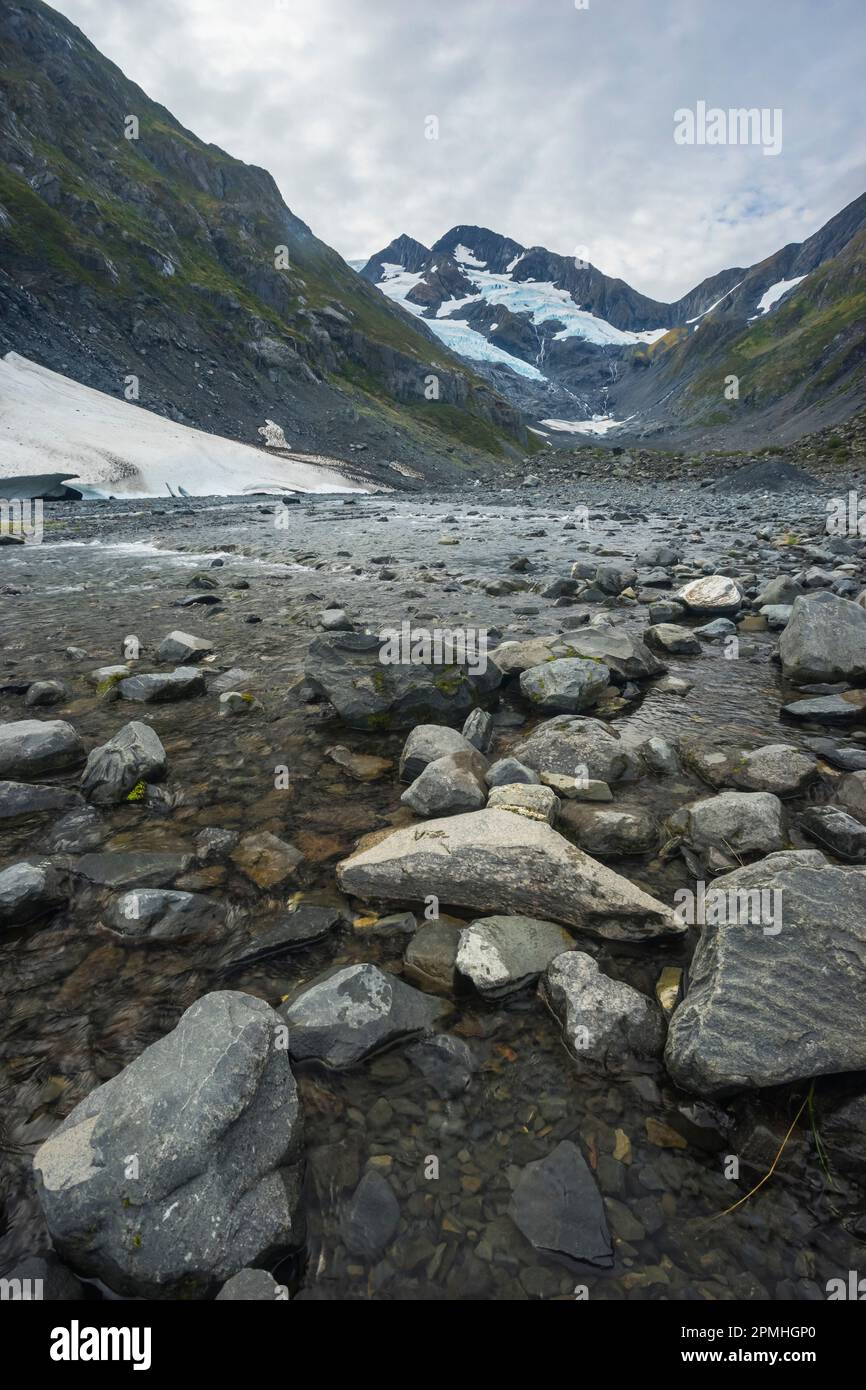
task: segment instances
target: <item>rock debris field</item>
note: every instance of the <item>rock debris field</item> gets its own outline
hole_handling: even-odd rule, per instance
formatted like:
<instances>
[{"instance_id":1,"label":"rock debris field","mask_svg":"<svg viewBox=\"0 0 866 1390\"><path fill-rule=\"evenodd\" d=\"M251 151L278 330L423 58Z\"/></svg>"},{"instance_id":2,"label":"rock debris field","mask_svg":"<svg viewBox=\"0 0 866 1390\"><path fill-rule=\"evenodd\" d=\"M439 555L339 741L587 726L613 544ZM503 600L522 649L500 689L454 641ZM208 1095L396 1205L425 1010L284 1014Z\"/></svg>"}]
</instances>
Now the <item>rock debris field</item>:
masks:
<instances>
[{"instance_id":1,"label":"rock debris field","mask_svg":"<svg viewBox=\"0 0 866 1390\"><path fill-rule=\"evenodd\" d=\"M407 496L133 500L45 505L43 541L0 545L0 945L4 1022L0 1073L0 1275L42 1278L46 1297L260 1300L823 1300L829 1281L866 1266L866 541L826 530L831 486L794 482L771 493L681 484L553 484Z\"/></svg>"}]
</instances>

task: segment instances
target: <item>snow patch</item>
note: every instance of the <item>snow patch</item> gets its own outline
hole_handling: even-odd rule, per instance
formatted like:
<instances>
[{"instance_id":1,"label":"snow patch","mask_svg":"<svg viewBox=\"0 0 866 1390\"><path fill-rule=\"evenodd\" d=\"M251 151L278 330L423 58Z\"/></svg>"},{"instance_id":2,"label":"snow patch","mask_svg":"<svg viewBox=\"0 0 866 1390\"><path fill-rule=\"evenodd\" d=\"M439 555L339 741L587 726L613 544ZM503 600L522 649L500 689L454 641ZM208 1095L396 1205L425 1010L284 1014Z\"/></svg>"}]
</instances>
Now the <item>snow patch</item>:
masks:
<instances>
[{"instance_id":1,"label":"snow patch","mask_svg":"<svg viewBox=\"0 0 866 1390\"><path fill-rule=\"evenodd\" d=\"M235 496L252 491L353 492L368 491L342 476L340 460L275 457L261 449L173 422L138 406L107 395L40 366L13 352L0 359L0 478L60 473L89 497L166 495L168 488L182 487L190 495Z\"/></svg>"},{"instance_id":2,"label":"snow patch","mask_svg":"<svg viewBox=\"0 0 866 1390\"><path fill-rule=\"evenodd\" d=\"M571 421L552 419L545 419L540 422L555 431L578 434L602 435L616 429L622 428L633 416L627 417L626 421L618 421L607 416L596 416L586 420Z\"/></svg>"},{"instance_id":3,"label":"snow patch","mask_svg":"<svg viewBox=\"0 0 866 1390\"><path fill-rule=\"evenodd\" d=\"M805 279L806 275L787 280L782 280L774 284L763 294L756 307L758 311L749 321L762 316L786 294Z\"/></svg>"}]
</instances>

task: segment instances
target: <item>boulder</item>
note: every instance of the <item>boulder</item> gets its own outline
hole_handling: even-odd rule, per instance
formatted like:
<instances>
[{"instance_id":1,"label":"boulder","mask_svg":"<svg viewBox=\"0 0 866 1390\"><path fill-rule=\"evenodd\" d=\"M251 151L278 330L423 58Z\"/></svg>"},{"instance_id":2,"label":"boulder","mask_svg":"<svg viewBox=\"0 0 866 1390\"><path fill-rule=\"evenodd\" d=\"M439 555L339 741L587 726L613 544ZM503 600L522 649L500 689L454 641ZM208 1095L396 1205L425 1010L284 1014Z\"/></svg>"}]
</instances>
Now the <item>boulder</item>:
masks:
<instances>
[{"instance_id":1,"label":"boulder","mask_svg":"<svg viewBox=\"0 0 866 1390\"><path fill-rule=\"evenodd\" d=\"M866 679L866 611L856 603L837 596L825 589L795 599L790 620L781 635L779 642L779 653L785 678L798 685L847 681L857 683Z\"/></svg>"},{"instance_id":2,"label":"boulder","mask_svg":"<svg viewBox=\"0 0 866 1390\"><path fill-rule=\"evenodd\" d=\"M768 854L786 847L788 840L784 811L779 798L769 793L728 791L690 804L675 812L666 823L665 831L669 839L679 839L698 854L707 866L715 870L735 863L739 857L757 854Z\"/></svg>"},{"instance_id":3,"label":"boulder","mask_svg":"<svg viewBox=\"0 0 866 1390\"><path fill-rule=\"evenodd\" d=\"M491 660L470 664L453 662L449 664L415 663L388 659L388 643L375 634L346 632L317 637L309 646L304 675L311 688L328 699L346 725L363 729L409 728L421 721L460 722L501 683L502 674Z\"/></svg>"},{"instance_id":4,"label":"boulder","mask_svg":"<svg viewBox=\"0 0 866 1390\"><path fill-rule=\"evenodd\" d=\"M791 745L775 744L764 746L735 758L732 762L728 778L732 786L742 790L769 792L779 797L795 796L803 792L817 776L817 770L814 760Z\"/></svg>"},{"instance_id":5,"label":"boulder","mask_svg":"<svg viewBox=\"0 0 866 1390\"><path fill-rule=\"evenodd\" d=\"M700 642L690 629L670 623L659 623L647 628L645 632L646 641L652 647L676 655L698 654L702 651Z\"/></svg>"},{"instance_id":6,"label":"boulder","mask_svg":"<svg viewBox=\"0 0 866 1390\"><path fill-rule=\"evenodd\" d=\"M742 593L737 583L729 577L720 575L713 575L689 581L679 590L676 596L690 612L717 615L735 611L742 605Z\"/></svg>"},{"instance_id":7,"label":"boulder","mask_svg":"<svg viewBox=\"0 0 866 1390\"><path fill-rule=\"evenodd\" d=\"M0 725L0 778L31 780L46 775L65 771L82 763L85 757L84 745L71 725L63 721L23 720Z\"/></svg>"},{"instance_id":8,"label":"boulder","mask_svg":"<svg viewBox=\"0 0 866 1390\"><path fill-rule=\"evenodd\" d=\"M157 733L147 723L132 721L121 729L109 742L93 750L88 757L82 776L82 792L92 803L106 806L121 803L140 782L151 783L161 780L165 775L167 768L167 759L164 747Z\"/></svg>"},{"instance_id":9,"label":"boulder","mask_svg":"<svg viewBox=\"0 0 866 1390\"><path fill-rule=\"evenodd\" d=\"M402 795L400 801L421 816L449 815L480 809L487 801L487 788L485 777L487 760L475 749L470 746L468 752L461 752L438 758L428 764Z\"/></svg>"},{"instance_id":10,"label":"boulder","mask_svg":"<svg viewBox=\"0 0 866 1390\"><path fill-rule=\"evenodd\" d=\"M818 850L779 852L716 880L713 887L730 907L723 921L706 921L691 964L688 992L671 1019L665 1058L670 1075L683 1088L707 1095L721 1095L745 1088L777 1086L818 1076L866 1069L866 1018L862 1005L862 984L866 967L866 870L831 865ZM755 922L760 894L777 895L781 930Z\"/></svg>"},{"instance_id":11,"label":"boulder","mask_svg":"<svg viewBox=\"0 0 866 1390\"><path fill-rule=\"evenodd\" d=\"M492 652L492 658L504 673L519 673L558 658L578 658L602 662L619 681L638 680L664 673L665 667L643 642L620 629L607 625L565 631L561 634L503 643Z\"/></svg>"},{"instance_id":12,"label":"boulder","mask_svg":"<svg viewBox=\"0 0 866 1390\"><path fill-rule=\"evenodd\" d=\"M69 688L60 681L52 680L36 681L29 687L24 701L27 708L49 706L61 703L69 698Z\"/></svg>"},{"instance_id":13,"label":"boulder","mask_svg":"<svg viewBox=\"0 0 866 1390\"><path fill-rule=\"evenodd\" d=\"M456 961L462 924L455 919L438 918L422 922L407 945L404 955L404 972L407 978L435 993L452 992L456 982Z\"/></svg>"},{"instance_id":14,"label":"boulder","mask_svg":"<svg viewBox=\"0 0 866 1390\"><path fill-rule=\"evenodd\" d=\"M411 987L372 964L358 964L334 968L303 988L293 1000L281 1007L280 1012L289 1028L288 1044L291 1056L298 1061L314 1060L334 1069L352 1067L370 1055L407 1038L413 1038L433 1031L449 1007L446 1003Z\"/></svg>"},{"instance_id":15,"label":"boulder","mask_svg":"<svg viewBox=\"0 0 866 1390\"><path fill-rule=\"evenodd\" d=\"M545 711L577 712L594 704L610 683L610 671L603 663L578 658L563 658L532 667L520 676L520 689L523 696Z\"/></svg>"},{"instance_id":16,"label":"boulder","mask_svg":"<svg viewBox=\"0 0 866 1390\"><path fill-rule=\"evenodd\" d=\"M613 979L601 972L596 961L584 952L571 951L555 958L548 967L541 981L539 993L561 1025L566 1047L576 1060L611 1070L619 1070L632 1064L637 1060L660 1056L664 1046L665 1029L662 1013L655 1002L624 982Z\"/></svg>"},{"instance_id":17,"label":"boulder","mask_svg":"<svg viewBox=\"0 0 866 1390\"><path fill-rule=\"evenodd\" d=\"M37 1151L34 1162L37 1191L55 1248L77 1272L97 1278L115 1292L137 1298L202 1297L246 1266L269 1261L302 1243L299 1221L301 1121L296 1087L285 1048L279 1045L280 1019L264 1001L238 992L205 994L184 1013L177 1026L79 1104Z\"/></svg>"},{"instance_id":18,"label":"boulder","mask_svg":"<svg viewBox=\"0 0 866 1390\"><path fill-rule=\"evenodd\" d=\"M659 828L655 818L648 809L641 807L611 806L571 803L565 806L561 814L562 825L572 835L583 850L595 856L619 856L643 854L656 848L659 836Z\"/></svg>"},{"instance_id":19,"label":"boulder","mask_svg":"<svg viewBox=\"0 0 866 1390\"><path fill-rule=\"evenodd\" d=\"M558 1260L606 1268L613 1266L613 1249L602 1199L591 1171L577 1146L569 1140L563 1140L545 1158L527 1164L518 1179L509 1208L510 1217L533 1247Z\"/></svg>"},{"instance_id":20,"label":"boulder","mask_svg":"<svg viewBox=\"0 0 866 1390\"><path fill-rule=\"evenodd\" d=\"M399 778L405 782L413 782L424 770L429 763L455 753L470 753L475 746L464 734L446 725L422 724L412 729L405 742L399 762Z\"/></svg>"},{"instance_id":21,"label":"boulder","mask_svg":"<svg viewBox=\"0 0 866 1390\"><path fill-rule=\"evenodd\" d=\"M640 766L635 752L624 743L613 726L595 718L561 715L540 724L527 739L512 750L513 757L538 772L555 773L605 782L609 785L622 780L635 780L640 774Z\"/></svg>"},{"instance_id":22,"label":"boulder","mask_svg":"<svg viewBox=\"0 0 866 1390\"><path fill-rule=\"evenodd\" d=\"M569 933L556 923L519 915L503 915L477 919L460 932L456 963L457 971L471 982L483 997L499 999L536 981L554 958L574 949L574 943Z\"/></svg>"},{"instance_id":23,"label":"boulder","mask_svg":"<svg viewBox=\"0 0 866 1390\"><path fill-rule=\"evenodd\" d=\"M484 913L524 913L613 939L632 940L680 934L685 927L668 907L576 848L545 823L500 809L489 809L394 831L371 846L359 850L336 867L342 891L367 899L423 901L428 894L438 896L440 903L472 908Z\"/></svg>"}]
</instances>

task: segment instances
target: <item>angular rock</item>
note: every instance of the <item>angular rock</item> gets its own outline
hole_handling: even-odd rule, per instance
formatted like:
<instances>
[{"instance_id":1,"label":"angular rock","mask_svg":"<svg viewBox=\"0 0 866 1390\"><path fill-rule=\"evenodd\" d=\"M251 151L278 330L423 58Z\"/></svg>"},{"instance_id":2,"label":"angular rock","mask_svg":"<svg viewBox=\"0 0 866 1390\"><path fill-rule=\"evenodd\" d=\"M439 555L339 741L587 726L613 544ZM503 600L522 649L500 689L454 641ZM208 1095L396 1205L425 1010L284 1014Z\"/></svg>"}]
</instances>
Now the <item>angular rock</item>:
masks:
<instances>
[{"instance_id":1,"label":"angular rock","mask_svg":"<svg viewBox=\"0 0 866 1390\"><path fill-rule=\"evenodd\" d=\"M780 893L781 930L768 929L744 919L757 915L746 908L727 914L727 922L704 925L691 965L688 994L672 1016L665 1056L667 1068L678 1085L701 1094L720 1095L750 1087L767 1087L866 1067L866 1019L862 1005L862 984L866 967L866 870L831 865L818 850L777 853L716 880L713 888L726 894Z\"/></svg>"},{"instance_id":2,"label":"angular rock","mask_svg":"<svg viewBox=\"0 0 866 1390\"><path fill-rule=\"evenodd\" d=\"M477 1068L477 1064L468 1044L461 1039L448 1034L435 1034L410 1045L405 1052L406 1057L443 1098L452 1098L461 1094L466 1090Z\"/></svg>"},{"instance_id":3,"label":"angular rock","mask_svg":"<svg viewBox=\"0 0 866 1390\"><path fill-rule=\"evenodd\" d=\"M462 731L463 737L483 754L486 754L492 740L494 729L493 719L490 713L480 708L477 708L470 713L465 722Z\"/></svg>"},{"instance_id":4,"label":"angular rock","mask_svg":"<svg viewBox=\"0 0 866 1390\"><path fill-rule=\"evenodd\" d=\"M429 763L452 754L470 752L474 746L465 735L446 725L422 724L415 727L408 735L401 754L399 766L400 781L412 782L422 773Z\"/></svg>"},{"instance_id":5,"label":"angular rock","mask_svg":"<svg viewBox=\"0 0 866 1390\"><path fill-rule=\"evenodd\" d=\"M404 956L405 976L433 992L453 991L456 977L456 961L462 926L454 919L436 919L423 922L407 945Z\"/></svg>"},{"instance_id":6,"label":"angular rock","mask_svg":"<svg viewBox=\"0 0 866 1390\"><path fill-rule=\"evenodd\" d=\"M509 1215L534 1248L561 1260L605 1268L613 1266L613 1249L602 1200L594 1178L579 1149L570 1140L563 1140L543 1159L527 1164L518 1180L509 1208Z\"/></svg>"},{"instance_id":7,"label":"angular rock","mask_svg":"<svg viewBox=\"0 0 866 1390\"><path fill-rule=\"evenodd\" d=\"M140 782L152 783L163 779L167 769L166 753L160 738L150 726L140 721L132 721L121 729L109 742L93 750L88 757L81 781L83 794L94 804L106 806L121 803Z\"/></svg>"},{"instance_id":8,"label":"angular rock","mask_svg":"<svg viewBox=\"0 0 866 1390\"><path fill-rule=\"evenodd\" d=\"M128 888L161 888L169 885L195 863L191 855L163 852L108 852L85 854L74 863L73 872L80 880L97 887L112 888L118 890Z\"/></svg>"},{"instance_id":9,"label":"angular rock","mask_svg":"<svg viewBox=\"0 0 866 1390\"><path fill-rule=\"evenodd\" d=\"M594 704L610 683L610 671L604 664L579 658L563 658L530 668L520 676L520 689L523 696L545 711L577 712Z\"/></svg>"},{"instance_id":10,"label":"angular rock","mask_svg":"<svg viewBox=\"0 0 866 1390\"><path fill-rule=\"evenodd\" d=\"M77 1272L96 1277L116 1292L144 1298L203 1296L247 1265L265 1262L299 1245L303 1234L297 1219L301 1125L297 1092L286 1050L277 1045L280 1019L266 1003L243 993L219 992L202 997L186 1011L176 1027L81 1102L36 1153L34 1168L38 1194L55 1247Z\"/></svg>"},{"instance_id":11,"label":"angular rock","mask_svg":"<svg viewBox=\"0 0 866 1390\"><path fill-rule=\"evenodd\" d=\"M685 927L670 909L582 852L546 824L505 811L488 809L395 831L372 846L358 851L336 867L341 889L365 899L420 900L433 893L441 903L472 908L484 913L522 913L622 941L681 934Z\"/></svg>"},{"instance_id":12,"label":"angular rock","mask_svg":"<svg viewBox=\"0 0 866 1390\"><path fill-rule=\"evenodd\" d=\"M553 825L560 811L560 801L551 787L522 784L517 783L492 788L487 801L488 808L505 810Z\"/></svg>"},{"instance_id":13,"label":"angular rock","mask_svg":"<svg viewBox=\"0 0 866 1390\"><path fill-rule=\"evenodd\" d=\"M698 654L702 651L700 642L690 629L670 623L659 623L646 629L645 636L648 645L671 654Z\"/></svg>"},{"instance_id":14,"label":"angular rock","mask_svg":"<svg viewBox=\"0 0 866 1390\"><path fill-rule=\"evenodd\" d=\"M572 951L553 959L541 981L539 992L562 1027L565 1045L575 1059L611 1070L623 1069L635 1061L660 1055L664 1047L665 1031L663 1017L657 1003L624 982L615 980L601 972L596 961L584 952Z\"/></svg>"},{"instance_id":15,"label":"angular rock","mask_svg":"<svg viewBox=\"0 0 866 1390\"><path fill-rule=\"evenodd\" d=\"M394 763L389 759L370 754L356 753L341 745L334 745L326 750L326 755L356 781L368 782L380 779L392 769Z\"/></svg>"},{"instance_id":16,"label":"angular rock","mask_svg":"<svg viewBox=\"0 0 866 1390\"><path fill-rule=\"evenodd\" d=\"M553 790L558 798L591 802L611 802L614 796L606 782L584 777L569 777L562 774L542 772L539 777L542 785Z\"/></svg>"},{"instance_id":17,"label":"angular rock","mask_svg":"<svg viewBox=\"0 0 866 1390\"><path fill-rule=\"evenodd\" d=\"M262 889L272 889L289 884L295 886L300 882L300 871L304 863L304 856L296 847L268 832L245 835L231 855L232 860L252 882Z\"/></svg>"},{"instance_id":18,"label":"angular rock","mask_svg":"<svg viewBox=\"0 0 866 1390\"><path fill-rule=\"evenodd\" d=\"M63 887L60 875L49 861L32 860L13 864L0 871L0 927L19 926L45 916L65 902L67 895Z\"/></svg>"},{"instance_id":19,"label":"angular rock","mask_svg":"<svg viewBox=\"0 0 866 1390\"><path fill-rule=\"evenodd\" d=\"M174 701L204 694L206 690L203 674L194 667L182 666L169 673L144 673L121 680L116 686L121 697L130 701L150 704Z\"/></svg>"},{"instance_id":20,"label":"angular rock","mask_svg":"<svg viewBox=\"0 0 866 1390\"><path fill-rule=\"evenodd\" d=\"M502 786L516 784L535 785L539 784L539 774L513 757L506 757L492 764L487 770L486 777L487 786L491 789Z\"/></svg>"},{"instance_id":21,"label":"angular rock","mask_svg":"<svg viewBox=\"0 0 866 1390\"><path fill-rule=\"evenodd\" d=\"M225 908L219 903L199 894L159 889L136 889L121 895L112 902L105 915L106 923L112 931L131 941L172 941L203 937L213 933L225 924L226 916Z\"/></svg>"},{"instance_id":22,"label":"angular rock","mask_svg":"<svg viewBox=\"0 0 866 1390\"><path fill-rule=\"evenodd\" d=\"M850 863L866 863L866 826L847 812L837 807L829 806L808 807L800 819L800 828L812 839L838 857Z\"/></svg>"},{"instance_id":23,"label":"angular rock","mask_svg":"<svg viewBox=\"0 0 866 1390\"><path fill-rule=\"evenodd\" d=\"M83 743L71 725L63 721L24 720L0 725L0 778L29 780L75 767L84 761L85 752Z\"/></svg>"},{"instance_id":24,"label":"angular rock","mask_svg":"<svg viewBox=\"0 0 866 1390\"><path fill-rule=\"evenodd\" d=\"M852 689L838 694L808 697L791 702L782 707L782 712L790 717L818 722L847 724L862 720L866 715L866 690Z\"/></svg>"},{"instance_id":25,"label":"angular rock","mask_svg":"<svg viewBox=\"0 0 866 1390\"><path fill-rule=\"evenodd\" d=\"M301 905L292 912L283 914L274 924L253 936L234 953L222 969L224 974L236 972L268 959L315 944L327 938L340 924L343 919L341 912L337 909L312 905Z\"/></svg>"},{"instance_id":26,"label":"angular rock","mask_svg":"<svg viewBox=\"0 0 866 1390\"><path fill-rule=\"evenodd\" d=\"M573 940L565 929L552 922L519 915L478 918L461 931L456 961L457 971L469 980L483 997L494 999L502 998L534 982L556 957L575 948Z\"/></svg>"},{"instance_id":27,"label":"angular rock","mask_svg":"<svg viewBox=\"0 0 866 1390\"><path fill-rule=\"evenodd\" d=\"M420 816L451 815L482 808L487 801L487 788L485 777L487 762L479 752L470 746L470 750L438 758L429 764L401 796L401 802Z\"/></svg>"},{"instance_id":28,"label":"angular rock","mask_svg":"<svg viewBox=\"0 0 866 1390\"><path fill-rule=\"evenodd\" d=\"M329 971L304 988L295 999L281 1007L279 1012L289 1027L288 1045L291 1056L298 1061L314 1060L334 1069L352 1067L370 1055L402 1040L431 1032L448 1009L444 1001L426 995L370 964L356 964Z\"/></svg>"},{"instance_id":29,"label":"angular rock","mask_svg":"<svg viewBox=\"0 0 866 1390\"><path fill-rule=\"evenodd\" d=\"M10 823L38 815L71 811L84 805L83 800L79 793L65 787L8 781L0 781L0 822Z\"/></svg>"},{"instance_id":30,"label":"angular rock","mask_svg":"<svg viewBox=\"0 0 866 1390\"><path fill-rule=\"evenodd\" d=\"M365 1173L350 1200L341 1224L341 1233L347 1249L351 1255L370 1260L376 1258L390 1244L398 1228L400 1217L400 1207L391 1185L383 1175L374 1168Z\"/></svg>"},{"instance_id":31,"label":"angular rock","mask_svg":"<svg viewBox=\"0 0 866 1390\"><path fill-rule=\"evenodd\" d=\"M841 681L860 682L866 679L866 611L855 603L823 590L795 598L790 620L781 635L779 642L779 653L785 678L795 684L832 683Z\"/></svg>"},{"instance_id":32,"label":"angular rock","mask_svg":"<svg viewBox=\"0 0 866 1390\"><path fill-rule=\"evenodd\" d=\"M214 644L204 639L175 629L164 638L157 651L157 660L164 663L175 662L183 666L195 664L214 652Z\"/></svg>"}]
</instances>

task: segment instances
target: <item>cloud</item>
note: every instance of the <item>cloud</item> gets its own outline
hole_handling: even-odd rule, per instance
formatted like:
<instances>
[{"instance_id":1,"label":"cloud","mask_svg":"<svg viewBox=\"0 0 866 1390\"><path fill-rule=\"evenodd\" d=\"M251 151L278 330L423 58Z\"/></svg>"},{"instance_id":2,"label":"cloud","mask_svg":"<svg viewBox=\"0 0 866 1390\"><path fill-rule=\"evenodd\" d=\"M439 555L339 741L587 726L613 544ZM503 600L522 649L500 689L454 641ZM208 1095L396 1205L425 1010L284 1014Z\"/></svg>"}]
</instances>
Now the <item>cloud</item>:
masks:
<instances>
[{"instance_id":1,"label":"cloud","mask_svg":"<svg viewBox=\"0 0 866 1390\"><path fill-rule=\"evenodd\" d=\"M588 8L563 0L191 0L60 0L56 6L135 81L200 137L271 171L291 209L348 259L367 256L404 231L429 244L456 223L483 224L525 243L567 253L585 245L594 265L661 299L674 298L725 266L753 263L790 241L800 241L866 188L866 141L859 102L866 52L861 0L622 0L589 0ZM768 159L757 146L681 146L673 142L674 111L700 100L711 106L780 108L784 114L782 154ZM426 139L425 121L437 116L439 139Z\"/></svg>"}]
</instances>

